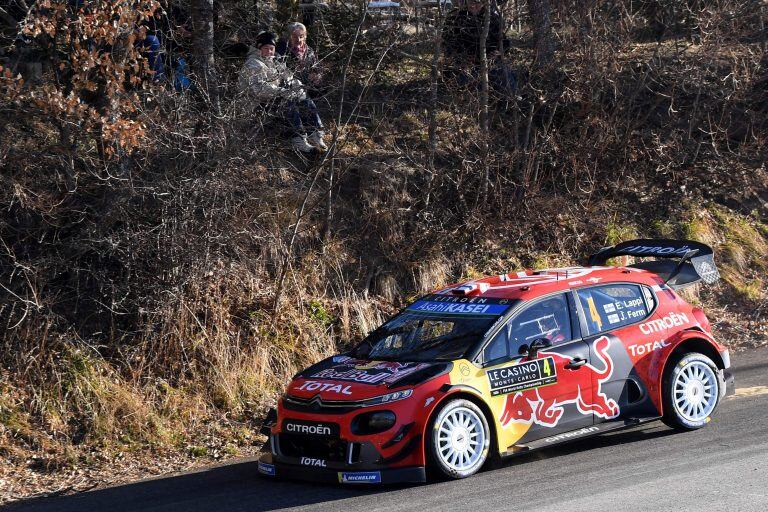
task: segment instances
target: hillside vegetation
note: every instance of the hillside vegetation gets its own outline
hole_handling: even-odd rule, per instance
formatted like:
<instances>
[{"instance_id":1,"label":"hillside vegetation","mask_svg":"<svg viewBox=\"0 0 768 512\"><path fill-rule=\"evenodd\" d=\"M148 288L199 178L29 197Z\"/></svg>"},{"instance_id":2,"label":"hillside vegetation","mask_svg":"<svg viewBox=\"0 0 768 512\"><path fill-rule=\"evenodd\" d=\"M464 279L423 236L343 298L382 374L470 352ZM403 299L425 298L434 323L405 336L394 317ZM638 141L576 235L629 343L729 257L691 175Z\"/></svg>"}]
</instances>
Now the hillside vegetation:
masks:
<instances>
[{"instance_id":1,"label":"hillside vegetation","mask_svg":"<svg viewBox=\"0 0 768 512\"><path fill-rule=\"evenodd\" d=\"M87 66L73 41L90 35L65 10L31 10L31 43L45 64L36 79L14 64L14 30L6 30L0 84L0 455L0 502L47 490L85 487L93 480L120 478L121 461L175 460L164 467L247 453L257 448L259 419L295 371L348 346L412 298L453 281L526 268L583 263L585 255L605 245L637 237L684 237L712 244L723 278L716 286L691 291L689 299L704 304L721 340L735 349L768 344L768 168L768 31L768 8L761 1L550 1L550 32L529 20L528 9L540 1L504 5L513 43L508 57L520 77L519 97L506 99L491 92L488 120L482 120L482 97L474 83L465 89L443 80L434 48L440 38L439 12L390 21L353 4L332 3L309 34L324 63L330 92L318 104L333 140L330 153L306 158L294 153L280 134L279 120L241 98L235 85L243 57L230 49L271 23L276 30L290 15L291 4L250 9L251 2L221 2L214 28L214 69L195 64L200 93L181 93L148 79L146 66L121 39L120 27L92 37L112 37L110 57ZM135 12L156 2L113 0L105 3ZM89 468L109 468L111 475L81 478ZM554 44L551 61L539 54L546 37ZM220 85L215 89L201 86L207 73Z\"/></svg>"}]
</instances>

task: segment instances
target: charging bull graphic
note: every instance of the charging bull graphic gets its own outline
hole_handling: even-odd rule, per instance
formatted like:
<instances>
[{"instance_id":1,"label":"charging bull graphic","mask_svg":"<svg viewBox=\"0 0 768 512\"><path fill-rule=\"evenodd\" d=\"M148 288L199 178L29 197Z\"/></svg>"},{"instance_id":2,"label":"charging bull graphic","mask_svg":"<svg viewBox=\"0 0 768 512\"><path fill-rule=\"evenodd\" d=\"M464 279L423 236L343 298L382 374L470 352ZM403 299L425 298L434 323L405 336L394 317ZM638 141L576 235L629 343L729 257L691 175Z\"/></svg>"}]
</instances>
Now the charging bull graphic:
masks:
<instances>
[{"instance_id":1,"label":"charging bull graphic","mask_svg":"<svg viewBox=\"0 0 768 512\"><path fill-rule=\"evenodd\" d=\"M614 364L608 353L610 339L604 335L594 342L595 357L600 360L603 369L599 370L588 363L573 369L564 368L571 362L571 357L565 357L555 352L540 352L538 361L553 361L557 374L553 385L546 385L508 395L500 421L504 427L513 422L530 424L534 423L548 427L556 426L564 411L563 405L575 403L580 413L587 415L591 413L606 419L617 417L620 411L618 404L600 391L601 384L610 379L614 369ZM594 395L592 391L593 381L596 387ZM542 367L546 368L548 364L544 363Z\"/></svg>"}]
</instances>

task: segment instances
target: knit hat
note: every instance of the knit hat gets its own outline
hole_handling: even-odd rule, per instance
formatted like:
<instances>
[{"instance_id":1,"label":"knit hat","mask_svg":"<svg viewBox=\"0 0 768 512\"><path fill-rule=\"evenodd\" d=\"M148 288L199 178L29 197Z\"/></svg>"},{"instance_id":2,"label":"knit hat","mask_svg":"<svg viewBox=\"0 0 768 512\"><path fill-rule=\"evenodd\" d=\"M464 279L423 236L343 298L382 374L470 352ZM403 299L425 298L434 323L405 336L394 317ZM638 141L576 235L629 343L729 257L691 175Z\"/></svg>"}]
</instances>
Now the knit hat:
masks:
<instances>
[{"instance_id":1,"label":"knit hat","mask_svg":"<svg viewBox=\"0 0 768 512\"><path fill-rule=\"evenodd\" d=\"M277 39L275 35L271 32L264 31L258 34L256 38L255 43L256 47L259 48L264 45L269 45L276 46Z\"/></svg>"}]
</instances>

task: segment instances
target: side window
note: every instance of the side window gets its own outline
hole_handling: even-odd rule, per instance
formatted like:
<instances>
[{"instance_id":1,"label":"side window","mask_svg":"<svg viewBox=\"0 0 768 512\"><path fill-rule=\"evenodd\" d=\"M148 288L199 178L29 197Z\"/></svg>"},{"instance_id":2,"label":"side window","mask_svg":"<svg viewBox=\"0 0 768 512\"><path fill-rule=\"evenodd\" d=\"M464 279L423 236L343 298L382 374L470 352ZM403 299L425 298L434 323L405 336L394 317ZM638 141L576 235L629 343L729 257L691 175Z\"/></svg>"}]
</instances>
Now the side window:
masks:
<instances>
[{"instance_id":1,"label":"side window","mask_svg":"<svg viewBox=\"0 0 768 512\"><path fill-rule=\"evenodd\" d=\"M577 294L587 322L588 336L601 332L615 329L641 320L646 317L651 308L648 303L648 298L641 285L617 284L577 290Z\"/></svg>"},{"instance_id":2,"label":"side window","mask_svg":"<svg viewBox=\"0 0 768 512\"><path fill-rule=\"evenodd\" d=\"M646 302L646 308L649 312L653 310L655 306L656 302L656 298L653 292L650 288L644 286L642 289Z\"/></svg>"},{"instance_id":3,"label":"side window","mask_svg":"<svg viewBox=\"0 0 768 512\"><path fill-rule=\"evenodd\" d=\"M555 344L572 340L571 325L568 303L565 295L557 295L534 303L528 306L507 322L484 350L483 358L485 362L503 358L515 357L525 352L532 341L541 338L547 338Z\"/></svg>"}]
</instances>

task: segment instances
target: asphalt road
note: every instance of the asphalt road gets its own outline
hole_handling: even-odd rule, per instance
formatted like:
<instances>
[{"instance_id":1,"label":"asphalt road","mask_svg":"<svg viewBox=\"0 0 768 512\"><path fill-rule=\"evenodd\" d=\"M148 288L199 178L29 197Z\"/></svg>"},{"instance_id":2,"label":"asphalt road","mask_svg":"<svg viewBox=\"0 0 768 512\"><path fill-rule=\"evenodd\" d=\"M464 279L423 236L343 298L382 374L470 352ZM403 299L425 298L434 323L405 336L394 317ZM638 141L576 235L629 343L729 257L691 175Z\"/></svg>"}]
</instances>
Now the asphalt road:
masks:
<instances>
[{"instance_id":1,"label":"asphalt road","mask_svg":"<svg viewBox=\"0 0 768 512\"><path fill-rule=\"evenodd\" d=\"M726 511L731 512L768 511L768 348L734 355L737 396L729 397L720 406L713 421L704 429L687 433L676 433L659 422L548 449L508 461L501 469L484 472L466 480L404 487L368 489L263 480L257 476L253 460L242 460L186 474L148 480L67 497L28 500L6 507L13 511L110 511L215 511L219 512L284 510L375 511L405 510L418 512L452 510L473 512L510 510L563 511Z\"/></svg>"}]
</instances>

